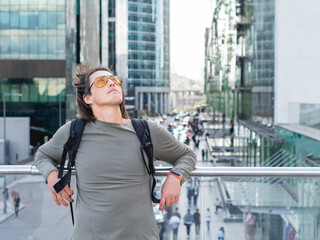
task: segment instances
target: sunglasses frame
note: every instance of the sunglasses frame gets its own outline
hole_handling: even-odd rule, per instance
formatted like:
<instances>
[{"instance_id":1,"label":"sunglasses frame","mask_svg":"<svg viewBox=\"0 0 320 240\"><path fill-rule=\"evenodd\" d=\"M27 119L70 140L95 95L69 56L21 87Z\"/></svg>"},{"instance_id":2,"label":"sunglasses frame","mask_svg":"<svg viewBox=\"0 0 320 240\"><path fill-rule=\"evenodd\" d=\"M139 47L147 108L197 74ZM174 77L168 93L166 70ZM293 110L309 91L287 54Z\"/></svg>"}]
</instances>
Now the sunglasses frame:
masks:
<instances>
[{"instance_id":1,"label":"sunglasses frame","mask_svg":"<svg viewBox=\"0 0 320 240\"><path fill-rule=\"evenodd\" d=\"M112 80L114 84L118 86L121 86L122 84L121 80L116 76L100 76L96 78L95 78L92 84L91 85L90 84L89 91L93 85L95 85L99 88L101 88L107 85L107 84L110 78L111 82ZM107 79L107 81L103 80L105 81L105 84L99 87L96 82L97 81L101 79ZM115 79L116 81L113 80Z\"/></svg>"}]
</instances>

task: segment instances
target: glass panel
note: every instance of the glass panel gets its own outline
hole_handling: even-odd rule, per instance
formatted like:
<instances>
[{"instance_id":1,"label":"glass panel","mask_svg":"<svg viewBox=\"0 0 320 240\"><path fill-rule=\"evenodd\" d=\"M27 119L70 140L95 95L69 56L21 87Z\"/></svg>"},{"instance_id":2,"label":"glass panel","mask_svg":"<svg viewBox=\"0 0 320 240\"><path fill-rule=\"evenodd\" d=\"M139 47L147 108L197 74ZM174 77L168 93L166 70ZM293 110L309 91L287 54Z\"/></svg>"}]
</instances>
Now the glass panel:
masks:
<instances>
[{"instance_id":1,"label":"glass panel","mask_svg":"<svg viewBox=\"0 0 320 240\"><path fill-rule=\"evenodd\" d=\"M29 41L29 49L30 53L38 53L38 37L30 36Z\"/></svg>"},{"instance_id":2,"label":"glass panel","mask_svg":"<svg viewBox=\"0 0 320 240\"><path fill-rule=\"evenodd\" d=\"M57 15L57 25L65 24L65 12L58 12Z\"/></svg>"},{"instance_id":3,"label":"glass panel","mask_svg":"<svg viewBox=\"0 0 320 240\"><path fill-rule=\"evenodd\" d=\"M58 91L57 87L57 83L56 79L53 79L49 78L48 91L48 101L51 102L56 102L58 101L57 97Z\"/></svg>"},{"instance_id":4,"label":"glass panel","mask_svg":"<svg viewBox=\"0 0 320 240\"><path fill-rule=\"evenodd\" d=\"M57 49L59 53L64 53L65 51L65 37L60 37L59 35L58 40L58 44Z\"/></svg>"},{"instance_id":5,"label":"glass panel","mask_svg":"<svg viewBox=\"0 0 320 240\"><path fill-rule=\"evenodd\" d=\"M10 52L13 53L18 53L19 51L19 37L15 36L10 36Z\"/></svg>"},{"instance_id":6,"label":"glass panel","mask_svg":"<svg viewBox=\"0 0 320 240\"><path fill-rule=\"evenodd\" d=\"M55 12L49 12L49 29L56 29L57 27L57 13Z\"/></svg>"},{"instance_id":7,"label":"glass panel","mask_svg":"<svg viewBox=\"0 0 320 240\"><path fill-rule=\"evenodd\" d=\"M0 25L1 23L0 27L4 29L9 27L9 12L2 11L1 13L0 11Z\"/></svg>"},{"instance_id":8,"label":"glass panel","mask_svg":"<svg viewBox=\"0 0 320 240\"><path fill-rule=\"evenodd\" d=\"M29 25L29 14L26 12L20 12L20 25L21 29L28 29Z\"/></svg>"},{"instance_id":9,"label":"glass panel","mask_svg":"<svg viewBox=\"0 0 320 240\"><path fill-rule=\"evenodd\" d=\"M3 53L9 53L9 47L10 45L9 40L9 36L0 36L0 52Z\"/></svg>"},{"instance_id":10,"label":"glass panel","mask_svg":"<svg viewBox=\"0 0 320 240\"><path fill-rule=\"evenodd\" d=\"M47 29L48 27L48 13L43 11L40 11L38 16L39 22L39 28L42 29Z\"/></svg>"},{"instance_id":11,"label":"glass panel","mask_svg":"<svg viewBox=\"0 0 320 240\"><path fill-rule=\"evenodd\" d=\"M19 28L19 12L10 12L10 28Z\"/></svg>"},{"instance_id":12,"label":"glass panel","mask_svg":"<svg viewBox=\"0 0 320 240\"><path fill-rule=\"evenodd\" d=\"M48 49L46 48L48 48L47 43L47 36L40 36L39 41L39 53L47 53Z\"/></svg>"},{"instance_id":13,"label":"glass panel","mask_svg":"<svg viewBox=\"0 0 320 240\"><path fill-rule=\"evenodd\" d=\"M28 36L20 36L20 53L28 53L28 40L29 40Z\"/></svg>"},{"instance_id":14,"label":"glass panel","mask_svg":"<svg viewBox=\"0 0 320 240\"><path fill-rule=\"evenodd\" d=\"M57 40L56 36L49 36L48 41L48 53L55 54L57 50Z\"/></svg>"},{"instance_id":15,"label":"glass panel","mask_svg":"<svg viewBox=\"0 0 320 240\"><path fill-rule=\"evenodd\" d=\"M29 28L32 29L36 29L38 25L38 16L36 12L30 12L29 15Z\"/></svg>"},{"instance_id":16,"label":"glass panel","mask_svg":"<svg viewBox=\"0 0 320 240\"><path fill-rule=\"evenodd\" d=\"M0 5L8 5L9 4L9 0L1 0L0 3Z\"/></svg>"},{"instance_id":17,"label":"glass panel","mask_svg":"<svg viewBox=\"0 0 320 240\"><path fill-rule=\"evenodd\" d=\"M11 93L14 94L19 94L21 93L20 89L20 85L16 84L12 84L11 87ZM20 101L20 97L18 96L10 96L9 98L11 102L16 102Z\"/></svg>"},{"instance_id":18,"label":"glass panel","mask_svg":"<svg viewBox=\"0 0 320 240\"><path fill-rule=\"evenodd\" d=\"M37 102L38 100L39 93L38 89L38 85L36 84L30 84L30 102Z\"/></svg>"},{"instance_id":19,"label":"glass panel","mask_svg":"<svg viewBox=\"0 0 320 240\"><path fill-rule=\"evenodd\" d=\"M39 88L38 86L39 94L39 101L44 102L46 102L48 98L48 86L47 79L45 79L39 78L38 80Z\"/></svg>"},{"instance_id":20,"label":"glass panel","mask_svg":"<svg viewBox=\"0 0 320 240\"><path fill-rule=\"evenodd\" d=\"M320 225L320 195L318 189L320 183L318 178L283 178L215 177L191 177L182 186L179 202L174 207L168 206L161 212L155 204L154 211L161 239L172 239L174 223L173 216L177 216L180 220L177 232L177 239L187 239L188 232L191 239L216 239L223 236L227 239L235 239L239 240L252 239L256 240L263 239L289 239L289 232L292 239L306 240L319 239L320 235L319 229ZM39 227L48 223L56 213L58 206L52 207L53 202L50 191L44 182L42 176L33 176L34 181L30 181L26 189L24 181L18 181L15 185L14 190L18 191L21 196L28 196L37 189L44 189L38 200L44 203L45 211L41 211L43 222L39 225L28 225L23 229L32 232L34 237L41 239L43 232L36 231ZM10 218L2 223L2 234L16 240L21 235L21 231L12 231L9 226L18 219ZM161 197L161 189L166 177L156 177L157 183L155 191L157 197ZM26 197L23 202L31 209L38 210L38 202ZM61 218L56 227L62 228L69 224L70 218ZM59 236L64 239L69 237L73 228L68 228ZM59 209L61 216L70 215L69 208ZM188 222L188 218L193 219L189 233L184 223ZM21 211L19 217L27 216L28 212ZM9 183L13 180L15 176L7 176ZM7 208L8 213L13 213L13 208ZM200 217L200 224L197 222ZM187 215L189 210L191 215ZM200 164L204 166L205 162Z\"/></svg>"},{"instance_id":21,"label":"glass panel","mask_svg":"<svg viewBox=\"0 0 320 240\"><path fill-rule=\"evenodd\" d=\"M21 95L22 93L21 101L24 102L28 102L29 100L29 86L31 85L27 84L25 84L25 83L21 85Z\"/></svg>"}]
</instances>

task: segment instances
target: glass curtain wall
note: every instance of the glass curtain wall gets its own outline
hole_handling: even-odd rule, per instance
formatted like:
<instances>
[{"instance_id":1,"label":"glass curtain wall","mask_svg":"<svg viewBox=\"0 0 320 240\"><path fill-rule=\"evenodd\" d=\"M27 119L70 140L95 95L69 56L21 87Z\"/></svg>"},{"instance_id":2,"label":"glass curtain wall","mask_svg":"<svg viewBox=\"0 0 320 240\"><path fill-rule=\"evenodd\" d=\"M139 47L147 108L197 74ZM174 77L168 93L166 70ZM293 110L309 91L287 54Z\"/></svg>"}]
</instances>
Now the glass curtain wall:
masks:
<instances>
[{"instance_id":1,"label":"glass curtain wall","mask_svg":"<svg viewBox=\"0 0 320 240\"><path fill-rule=\"evenodd\" d=\"M160 1L155 2L150 0L145 0L141 3L133 0L129 0L128 11L129 9L129 20L128 24L129 30L129 59L128 63L129 73L129 87L140 86L149 86L168 87L170 78L169 71L170 62L169 55L170 48L169 47L169 1L164 2Z\"/></svg>"},{"instance_id":2,"label":"glass curtain wall","mask_svg":"<svg viewBox=\"0 0 320 240\"><path fill-rule=\"evenodd\" d=\"M12 0L14 1L0 1L0 59L65 59L65 1L63 0L56 1L50 0L29 1L23 2L25 1Z\"/></svg>"}]
</instances>

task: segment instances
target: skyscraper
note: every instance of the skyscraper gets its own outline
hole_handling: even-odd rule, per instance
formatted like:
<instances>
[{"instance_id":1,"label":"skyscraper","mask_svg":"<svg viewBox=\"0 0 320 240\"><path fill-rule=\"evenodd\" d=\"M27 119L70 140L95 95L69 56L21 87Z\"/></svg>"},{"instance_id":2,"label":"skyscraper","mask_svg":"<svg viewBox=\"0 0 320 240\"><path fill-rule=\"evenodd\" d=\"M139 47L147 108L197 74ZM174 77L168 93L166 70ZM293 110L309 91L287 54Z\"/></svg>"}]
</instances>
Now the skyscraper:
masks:
<instances>
[{"instance_id":1,"label":"skyscraper","mask_svg":"<svg viewBox=\"0 0 320 240\"><path fill-rule=\"evenodd\" d=\"M162 0L158 1L150 0L128 0L128 43L128 91L127 95L140 113L144 111L155 113L163 113L168 112L168 99L170 88L170 31L169 0Z\"/></svg>"}]
</instances>

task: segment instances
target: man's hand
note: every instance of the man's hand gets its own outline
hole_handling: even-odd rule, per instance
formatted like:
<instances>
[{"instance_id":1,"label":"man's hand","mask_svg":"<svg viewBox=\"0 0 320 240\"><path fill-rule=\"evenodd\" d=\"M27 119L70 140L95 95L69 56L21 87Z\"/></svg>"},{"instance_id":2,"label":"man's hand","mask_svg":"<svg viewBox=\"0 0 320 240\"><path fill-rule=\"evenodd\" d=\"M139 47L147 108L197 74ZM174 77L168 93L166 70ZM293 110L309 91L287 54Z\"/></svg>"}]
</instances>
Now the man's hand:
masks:
<instances>
[{"instance_id":1,"label":"man's hand","mask_svg":"<svg viewBox=\"0 0 320 240\"><path fill-rule=\"evenodd\" d=\"M73 195L73 191L70 189L68 185L67 185L61 190L59 194L57 194L53 186L60 180L58 177L58 171L51 171L47 178L47 181L49 189L55 202L58 206L61 206L62 203L64 206L68 206L68 205L65 200L69 201L70 203L74 201L71 197Z\"/></svg>"},{"instance_id":2,"label":"man's hand","mask_svg":"<svg viewBox=\"0 0 320 240\"><path fill-rule=\"evenodd\" d=\"M180 196L180 192L181 188L180 181L177 177L170 175L168 175L162 187L161 194L161 199L159 209L162 211L165 205L168 206L173 205L173 204L178 202Z\"/></svg>"}]
</instances>

